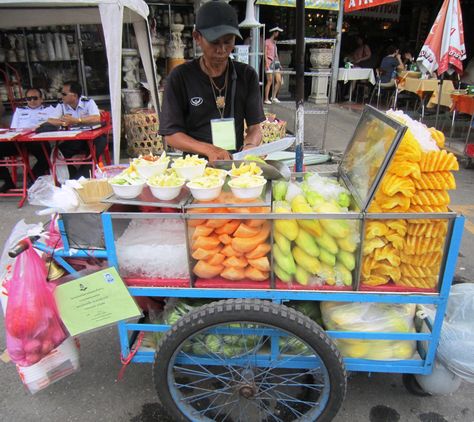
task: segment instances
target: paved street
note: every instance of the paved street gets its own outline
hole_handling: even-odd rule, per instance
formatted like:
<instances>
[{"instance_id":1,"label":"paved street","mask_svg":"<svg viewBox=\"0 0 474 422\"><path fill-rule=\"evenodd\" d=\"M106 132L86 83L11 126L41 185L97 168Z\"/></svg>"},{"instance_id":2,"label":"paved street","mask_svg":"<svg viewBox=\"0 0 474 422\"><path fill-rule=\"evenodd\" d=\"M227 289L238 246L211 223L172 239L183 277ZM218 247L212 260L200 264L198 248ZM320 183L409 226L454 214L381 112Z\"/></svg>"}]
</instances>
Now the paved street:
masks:
<instances>
[{"instance_id":1,"label":"paved street","mask_svg":"<svg viewBox=\"0 0 474 422\"><path fill-rule=\"evenodd\" d=\"M151 375L151 366L146 364L128 366L123 381L117 382L117 376L120 369L119 346L117 330L112 327L81 336L81 371L59 382L33 397L26 393L12 364L0 364L0 421L13 422L47 421L58 422L93 422L97 421L136 422L166 421L158 406ZM349 377L347 396L336 422L368 421L373 422L435 422L453 421L474 422L474 386L465 383L453 396L420 398L410 395L401 384L401 375L355 373ZM467 221L456 278L461 281L474 281L474 263L472 257L474 246L474 171L461 169L456 176L458 188L451 196L453 208L466 215ZM335 106L331 111L326 145L328 149L343 150L353 130L358 118L357 113ZM15 223L23 218L30 222L41 221L34 213L35 209L28 205L18 211L16 199L1 198L0 203L2 217L0 224L0 245L4 243ZM0 319L0 350L5 349L3 320ZM308 134L319 128L317 120L307 125Z\"/></svg>"}]
</instances>

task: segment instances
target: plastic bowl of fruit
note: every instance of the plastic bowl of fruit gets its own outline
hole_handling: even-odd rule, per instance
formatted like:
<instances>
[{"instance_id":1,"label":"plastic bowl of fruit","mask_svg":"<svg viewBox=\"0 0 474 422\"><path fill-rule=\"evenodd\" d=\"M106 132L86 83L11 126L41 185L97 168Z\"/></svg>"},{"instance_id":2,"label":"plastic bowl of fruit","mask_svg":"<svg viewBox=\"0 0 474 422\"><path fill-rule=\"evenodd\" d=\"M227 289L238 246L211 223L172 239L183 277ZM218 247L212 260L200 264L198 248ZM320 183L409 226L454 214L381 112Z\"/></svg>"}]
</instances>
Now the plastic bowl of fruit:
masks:
<instances>
[{"instance_id":1,"label":"plastic bowl of fruit","mask_svg":"<svg viewBox=\"0 0 474 422\"><path fill-rule=\"evenodd\" d=\"M155 175L163 173L168 166L171 158L167 157L164 151L161 156L155 156L151 154L139 157L133 160L133 163L136 168L138 172L143 178L147 179Z\"/></svg>"},{"instance_id":2,"label":"plastic bowl of fruit","mask_svg":"<svg viewBox=\"0 0 474 422\"><path fill-rule=\"evenodd\" d=\"M234 163L232 163L232 167L230 171L229 172L230 176L233 178L239 177L245 175L255 175L260 176L263 172L261 168L254 162L242 162L237 168Z\"/></svg>"},{"instance_id":3,"label":"plastic bowl of fruit","mask_svg":"<svg viewBox=\"0 0 474 422\"><path fill-rule=\"evenodd\" d=\"M267 181L263 176L257 175L244 174L244 175L237 177L233 178L228 184L230 187L233 194L236 198L249 200L251 199L255 199L261 196L262 192Z\"/></svg>"},{"instance_id":4,"label":"plastic bowl of fruit","mask_svg":"<svg viewBox=\"0 0 474 422\"><path fill-rule=\"evenodd\" d=\"M117 197L125 199L132 199L137 197L141 194L146 182L143 178L138 175L135 171L128 171L128 168L126 171L113 178L108 181L111 186L114 193Z\"/></svg>"},{"instance_id":5,"label":"plastic bowl of fruit","mask_svg":"<svg viewBox=\"0 0 474 422\"><path fill-rule=\"evenodd\" d=\"M185 185L190 189L193 196L196 200L205 201L209 201L215 199L221 194L222 188L224 184L224 180L218 176L204 176L193 179Z\"/></svg>"},{"instance_id":6,"label":"plastic bowl of fruit","mask_svg":"<svg viewBox=\"0 0 474 422\"><path fill-rule=\"evenodd\" d=\"M172 200L178 197L185 182L185 179L178 176L176 172L172 169L166 169L163 174L156 175L148 179L147 183L153 196L160 200L167 201Z\"/></svg>"},{"instance_id":7,"label":"plastic bowl of fruit","mask_svg":"<svg viewBox=\"0 0 474 422\"><path fill-rule=\"evenodd\" d=\"M207 164L207 160L198 157L198 155L186 155L185 158L181 157L175 160L171 166L175 170L179 177L181 177L187 180L192 180L196 178L204 175L205 169Z\"/></svg>"}]
</instances>

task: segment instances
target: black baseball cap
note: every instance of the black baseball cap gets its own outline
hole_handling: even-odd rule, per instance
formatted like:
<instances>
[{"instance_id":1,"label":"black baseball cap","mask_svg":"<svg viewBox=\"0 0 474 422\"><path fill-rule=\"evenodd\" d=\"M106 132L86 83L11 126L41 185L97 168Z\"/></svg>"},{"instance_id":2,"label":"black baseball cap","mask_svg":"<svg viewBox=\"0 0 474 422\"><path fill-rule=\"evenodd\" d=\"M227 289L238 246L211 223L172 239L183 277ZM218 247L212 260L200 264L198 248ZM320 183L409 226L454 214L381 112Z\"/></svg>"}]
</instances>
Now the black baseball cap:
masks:
<instances>
[{"instance_id":1,"label":"black baseball cap","mask_svg":"<svg viewBox=\"0 0 474 422\"><path fill-rule=\"evenodd\" d=\"M238 26L238 20L237 15L233 7L223 1L214 0L206 3L199 8L197 12L195 29L202 34L207 41L212 42L216 40L222 36L232 34L237 36L242 39Z\"/></svg>"}]
</instances>

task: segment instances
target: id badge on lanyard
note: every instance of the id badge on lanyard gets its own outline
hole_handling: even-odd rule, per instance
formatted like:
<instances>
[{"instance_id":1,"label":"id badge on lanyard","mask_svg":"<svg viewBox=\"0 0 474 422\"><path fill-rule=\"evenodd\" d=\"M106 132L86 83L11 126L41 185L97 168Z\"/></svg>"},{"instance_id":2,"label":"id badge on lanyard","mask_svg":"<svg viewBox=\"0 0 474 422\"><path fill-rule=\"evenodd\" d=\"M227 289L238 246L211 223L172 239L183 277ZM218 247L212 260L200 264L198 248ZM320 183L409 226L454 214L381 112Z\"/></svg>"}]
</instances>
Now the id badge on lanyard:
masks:
<instances>
[{"instance_id":1,"label":"id badge on lanyard","mask_svg":"<svg viewBox=\"0 0 474 422\"><path fill-rule=\"evenodd\" d=\"M226 150L236 150L235 118L222 118L220 119L213 119L210 121L211 125L212 141L213 145Z\"/></svg>"}]
</instances>

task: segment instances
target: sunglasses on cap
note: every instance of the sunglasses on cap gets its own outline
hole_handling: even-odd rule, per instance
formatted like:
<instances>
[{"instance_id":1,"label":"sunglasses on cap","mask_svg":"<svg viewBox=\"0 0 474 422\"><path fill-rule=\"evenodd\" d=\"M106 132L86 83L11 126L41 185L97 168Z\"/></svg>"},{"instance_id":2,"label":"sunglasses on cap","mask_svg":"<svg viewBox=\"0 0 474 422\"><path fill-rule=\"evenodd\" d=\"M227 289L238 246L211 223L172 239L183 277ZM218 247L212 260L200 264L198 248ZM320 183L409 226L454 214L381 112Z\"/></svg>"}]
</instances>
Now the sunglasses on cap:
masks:
<instances>
[{"instance_id":1,"label":"sunglasses on cap","mask_svg":"<svg viewBox=\"0 0 474 422\"><path fill-rule=\"evenodd\" d=\"M26 99L24 100L29 101L35 101L39 99L39 96L28 96L24 98Z\"/></svg>"}]
</instances>

